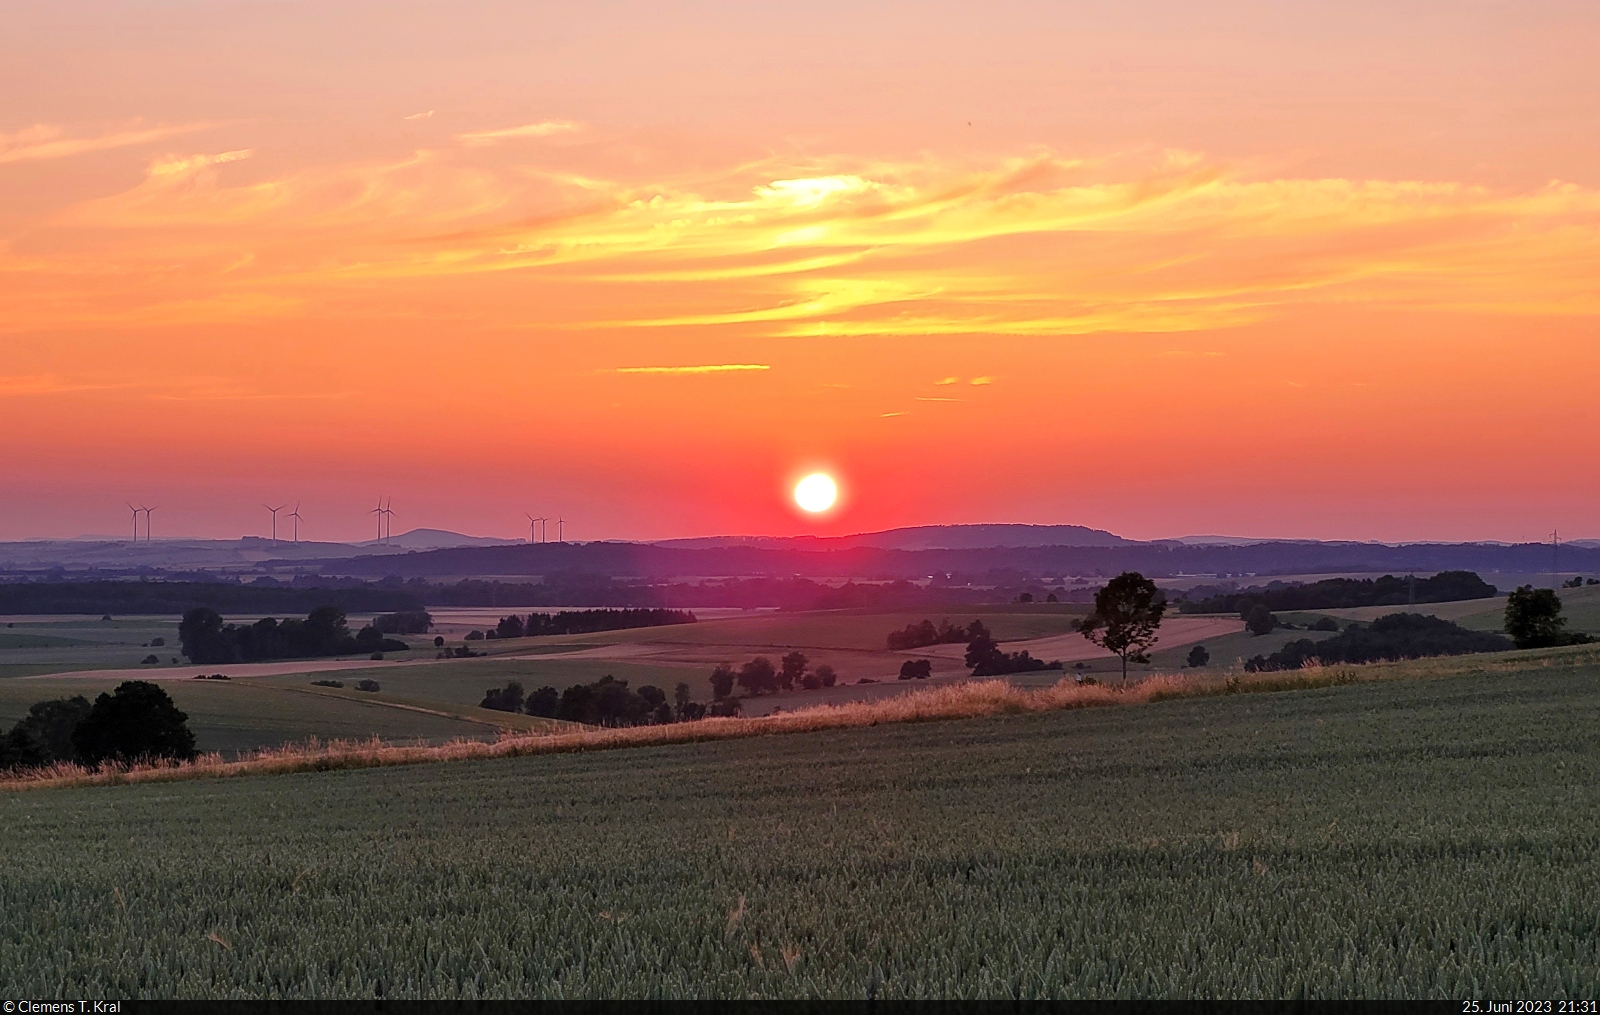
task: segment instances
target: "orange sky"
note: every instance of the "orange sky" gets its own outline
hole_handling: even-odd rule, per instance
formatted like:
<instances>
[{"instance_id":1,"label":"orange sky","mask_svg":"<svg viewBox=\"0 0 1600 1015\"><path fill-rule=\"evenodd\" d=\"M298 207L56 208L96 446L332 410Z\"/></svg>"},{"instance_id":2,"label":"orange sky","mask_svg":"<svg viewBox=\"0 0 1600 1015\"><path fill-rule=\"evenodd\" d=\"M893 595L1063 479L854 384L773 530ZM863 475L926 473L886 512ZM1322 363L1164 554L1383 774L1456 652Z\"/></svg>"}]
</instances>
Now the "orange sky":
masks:
<instances>
[{"instance_id":1,"label":"orange sky","mask_svg":"<svg viewBox=\"0 0 1600 1015\"><path fill-rule=\"evenodd\" d=\"M1203 532L1335 538L1433 539L1600 535L1600 152L1600 13L1577 3L1109 4L528 4L175 2L22 6L0 47L0 539L124 530L127 499L159 505L156 535L265 533L263 502L302 501L308 538L365 538L376 496L394 496L396 523L511 536L526 531L523 511L566 517L571 538L639 538L731 532L843 532L944 521L1084 523L1140 538ZM797 518L786 488L813 467L836 472L845 500L826 520Z\"/></svg>"}]
</instances>

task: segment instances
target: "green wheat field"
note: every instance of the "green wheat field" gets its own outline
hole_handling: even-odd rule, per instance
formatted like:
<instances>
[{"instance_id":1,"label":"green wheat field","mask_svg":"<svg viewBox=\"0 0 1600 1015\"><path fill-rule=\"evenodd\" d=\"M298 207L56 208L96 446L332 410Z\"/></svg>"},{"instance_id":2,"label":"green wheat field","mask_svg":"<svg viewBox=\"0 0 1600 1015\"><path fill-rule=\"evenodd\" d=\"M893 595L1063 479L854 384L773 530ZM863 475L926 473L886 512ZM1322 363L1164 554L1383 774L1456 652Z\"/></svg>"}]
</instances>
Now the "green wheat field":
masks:
<instances>
[{"instance_id":1,"label":"green wheat field","mask_svg":"<svg viewBox=\"0 0 1600 1015\"><path fill-rule=\"evenodd\" d=\"M1426 677L1304 691L1183 699L1138 706L901 725L679 746L256 778L10 793L0 797L0 987L8 996L590 998L1498 997L1593 998L1600 994L1600 807L1600 671L1529 662L1526 669Z\"/></svg>"}]
</instances>

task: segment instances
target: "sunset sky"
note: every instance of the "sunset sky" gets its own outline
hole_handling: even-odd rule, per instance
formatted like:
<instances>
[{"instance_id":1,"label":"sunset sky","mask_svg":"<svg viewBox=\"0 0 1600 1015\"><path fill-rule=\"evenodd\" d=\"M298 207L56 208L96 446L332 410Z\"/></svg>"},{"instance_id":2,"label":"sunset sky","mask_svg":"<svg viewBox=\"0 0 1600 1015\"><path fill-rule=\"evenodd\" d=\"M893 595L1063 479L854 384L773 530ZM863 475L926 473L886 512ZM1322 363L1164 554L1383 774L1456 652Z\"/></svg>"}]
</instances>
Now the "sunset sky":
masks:
<instances>
[{"instance_id":1,"label":"sunset sky","mask_svg":"<svg viewBox=\"0 0 1600 1015\"><path fill-rule=\"evenodd\" d=\"M1571 2L643 3L28 1L8 5L0 55L0 539L126 532L126 500L158 505L156 536L265 534L263 501L301 503L307 539L369 538L374 499L393 496L395 531L423 526L510 537L528 532L523 511L566 518L569 539L860 531L910 524L1001 521L1087 524L1137 538L1206 533L1400 540L1600 536L1600 4ZM800 517L787 492L815 469L838 477L841 504L822 519Z\"/></svg>"}]
</instances>

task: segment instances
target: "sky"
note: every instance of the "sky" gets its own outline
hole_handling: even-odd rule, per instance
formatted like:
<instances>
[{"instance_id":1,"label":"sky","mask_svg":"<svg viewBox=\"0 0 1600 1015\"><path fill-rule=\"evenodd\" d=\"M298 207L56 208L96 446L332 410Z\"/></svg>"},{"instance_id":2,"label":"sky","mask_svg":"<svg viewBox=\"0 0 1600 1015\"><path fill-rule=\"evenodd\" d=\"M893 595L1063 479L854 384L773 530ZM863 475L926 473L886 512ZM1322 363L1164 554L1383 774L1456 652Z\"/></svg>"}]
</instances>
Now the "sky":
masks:
<instances>
[{"instance_id":1,"label":"sky","mask_svg":"<svg viewBox=\"0 0 1600 1015\"><path fill-rule=\"evenodd\" d=\"M854 532L921 523L1081 523L1140 539L1198 533L1348 539L1537 539L1600 534L1600 6L1573 2L1032 2L588 3L223 0L8 4L0 74L0 540L128 531L127 503L157 505L155 536L267 534L267 504L301 504L304 539L370 538L376 498L393 498L395 531L424 526L507 537L528 533L525 513L565 519L569 539ZM839 480L840 504L816 517L794 507L793 483L819 469Z\"/></svg>"}]
</instances>

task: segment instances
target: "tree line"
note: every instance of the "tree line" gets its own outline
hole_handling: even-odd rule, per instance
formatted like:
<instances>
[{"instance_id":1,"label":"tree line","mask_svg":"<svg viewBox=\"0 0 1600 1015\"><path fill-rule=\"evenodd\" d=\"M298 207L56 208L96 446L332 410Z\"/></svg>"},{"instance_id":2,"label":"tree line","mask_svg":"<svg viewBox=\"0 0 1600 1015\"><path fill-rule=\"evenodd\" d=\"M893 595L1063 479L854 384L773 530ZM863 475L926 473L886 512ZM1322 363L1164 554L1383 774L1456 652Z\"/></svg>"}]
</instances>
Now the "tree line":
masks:
<instances>
[{"instance_id":1,"label":"tree line","mask_svg":"<svg viewBox=\"0 0 1600 1015\"><path fill-rule=\"evenodd\" d=\"M92 703L82 695L38 702L0 740L0 770L39 767L62 763L96 767L108 763L132 763L159 760L185 760L195 756L195 739L187 724L188 715L177 708L163 689L149 681L125 681L112 692L100 694Z\"/></svg>"},{"instance_id":2,"label":"tree line","mask_svg":"<svg viewBox=\"0 0 1600 1015\"><path fill-rule=\"evenodd\" d=\"M751 696L792 690L797 686L809 690L835 686L838 678L832 666L825 663L810 669L810 659L798 650L785 654L777 667L765 656L754 657L736 670L728 663L721 664L714 669L710 677L714 701L719 702L731 699L735 684Z\"/></svg>"},{"instance_id":3,"label":"tree line","mask_svg":"<svg viewBox=\"0 0 1600 1015\"><path fill-rule=\"evenodd\" d=\"M0 614L175 615L198 606L238 613L254 614L303 612L328 603L350 612L400 611L420 609L421 600L413 591L367 584L359 587L255 585L218 581L113 581L72 581L0 582Z\"/></svg>"},{"instance_id":4,"label":"tree line","mask_svg":"<svg viewBox=\"0 0 1600 1015\"><path fill-rule=\"evenodd\" d=\"M1258 605L1269 610L1297 611L1444 602L1489 598L1498 595L1496 587L1485 582L1474 571L1440 571L1428 578L1388 575L1373 579L1327 579L1307 584L1254 587L1242 590L1227 590L1204 585L1190 590L1176 602L1180 613L1238 613L1245 617Z\"/></svg>"},{"instance_id":5,"label":"tree line","mask_svg":"<svg viewBox=\"0 0 1600 1015\"><path fill-rule=\"evenodd\" d=\"M514 615L503 617L488 637L512 638L593 633L608 631L695 623L697 619L692 612L661 608L640 608L636 609L597 609L577 611L563 611L553 614L531 613L525 617Z\"/></svg>"},{"instance_id":6,"label":"tree line","mask_svg":"<svg viewBox=\"0 0 1600 1015\"><path fill-rule=\"evenodd\" d=\"M385 637L375 625L368 625L354 635L350 633L345 612L335 605L324 605L312 610L304 620L264 618L252 624L227 624L222 616L208 607L196 607L185 613L178 629L182 653L196 664L221 664L407 650L409 646L402 641Z\"/></svg>"},{"instance_id":7,"label":"tree line","mask_svg":"<svg viewBox=\"0 0 1600 1015\"><path fill-rule=\"evenodd\" d=\"M490 688L479 705L483 708L600 726L626 726L665 724L698 720L709 714L737 714L737 709L717 711L692 700L692 693L687 683L678 683L670 703L665 692L652 685L642 685L636 689L629 688L627 681L608 675L593 683L573 685L560 692L548 685L528 695L519 682L511 681L503 688Z\"/></svg>"},{"instance_id":8,"label":"tree line","mask_svg":"<svg viewBox=\"0 0 1600 1015\"><path fill-rule=\"evenodd\" d=\"M1246 662L1245 669L1252 672L1296 669L1313 660L1323 664L1358 663L1502 651L1514 648L1513 642L1505 636L1490 632L1473 631L1441 618L1414 613L1397 612L1377 618L1369 624L1351 623L1339 635L1319 640L1299 639L1268 655L1256 655Z\"/></svg>"}]
</instances>

